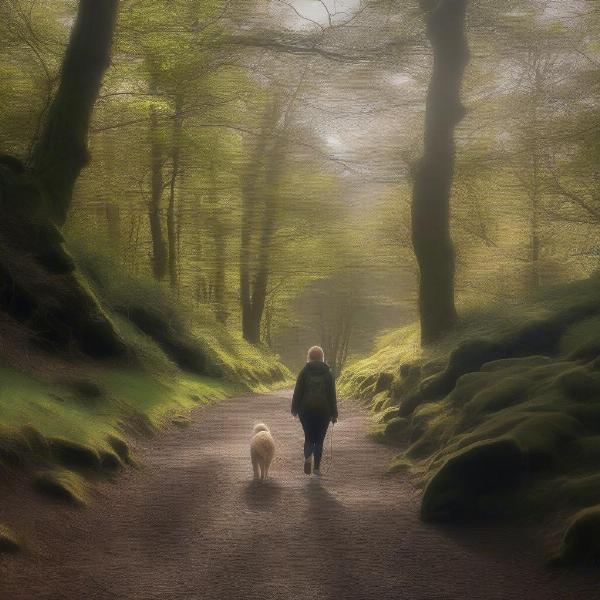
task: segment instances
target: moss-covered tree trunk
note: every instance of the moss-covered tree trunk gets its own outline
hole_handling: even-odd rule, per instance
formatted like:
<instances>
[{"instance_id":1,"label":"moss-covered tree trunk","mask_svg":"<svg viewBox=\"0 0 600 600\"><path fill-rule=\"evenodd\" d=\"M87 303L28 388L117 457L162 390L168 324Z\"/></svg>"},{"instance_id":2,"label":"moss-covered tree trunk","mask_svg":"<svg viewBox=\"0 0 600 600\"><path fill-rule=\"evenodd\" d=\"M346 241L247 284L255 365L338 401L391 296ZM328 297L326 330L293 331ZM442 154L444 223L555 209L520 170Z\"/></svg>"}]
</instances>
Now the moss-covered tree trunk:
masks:
<instances>
[{"instance_id":1,"label":"moss-covered tree trunk","mask_svg":"<svg viewBox=\"0 0 600 600\"><path fill-rule=\"evenodd\" d=\"M426 344L436 340L455 323L456 318L454 281L455 269L454 250L450 233L450 214L449 205L454 172L455 156L454 132L465 112L460 99L460 92L464 71L469 58L469 51L465 32L465 18L467 0L421 0L420 4L425 13L427 33L433 49L433 70L427 98L424 140L424 153L416 169L413 193L412 212L412 241L420 272L419 287L419 305L422 344Z\"/></svg>"},{"instance_id":2,"label":"moss-covered tree trunk","mask_svg":"<svg viewBox=\"0 0 600 600\"><path fill-rule=\"evenodd\" d=\"M58 228L66 219L71 203L73 189L80 172L88 161L87 140L92 111L110 58L112 39L118 4L117 0L81 0L61 69L59 86L50 106L28 166L11 157L0 160L0 209L2 216L0 223L0 307L4 313L30 330L34 341L52 350L78 350L94 356L113 356L123 351L123 344L93 295L81 280L70 257L63 247L63 239Z\"/></svg>"}]
</instances>

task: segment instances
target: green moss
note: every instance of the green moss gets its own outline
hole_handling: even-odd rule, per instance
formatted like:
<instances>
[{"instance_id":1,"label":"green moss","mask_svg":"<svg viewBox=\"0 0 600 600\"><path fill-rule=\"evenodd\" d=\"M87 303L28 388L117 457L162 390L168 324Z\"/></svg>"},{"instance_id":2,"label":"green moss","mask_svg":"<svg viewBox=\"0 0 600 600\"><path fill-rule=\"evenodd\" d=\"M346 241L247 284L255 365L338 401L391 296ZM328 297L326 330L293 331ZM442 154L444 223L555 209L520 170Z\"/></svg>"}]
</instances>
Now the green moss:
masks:
<instances>
[{"instance_id":1,"label":"green moss","mask_svg":"<svg viewBox=\"0 0 600 600\"><path fill-rule=\"evenodd\" d=\"M464 408L464 413L467 418L474 419L483 415L499 411L522 402L526 400L532 382L524 376L508 376L501 379L492 385L475 394L472 399L465 403Z\"/></svg>"},{"instance_id":2,"label":"green moss","mask_svg":"<svg viewBox=\"0 0 600 600\"><path fill-rule=\"evenodd\" d=\"M530 469L546 468L558 462L568 442L583 431L580 422L568 415L556 412L530 417L519 424L513 429L510 435L524 451L528 459Z\"/></svg>"},{"instance_id":3,"label":"green moss","mask_svg":"<svg viewBox=\"0 0 600 600\"><path fill-rule=\"evenodd\" d=\"M14 554L20 551L21 547L21 543L19 539L12 529L5 525L0 524L0 554L5 553L10 554Z\"/></svg>"},{"instance_id":4,"label":"green moss","mask_svg":"<svg viewBox=\"0 0 600 600\"><path fill-rule=\"evenodd\" d=\"M38 472L34 477L33 482L34 488L41 493L73 505L80 506L84 506L88 503L87 485L84 479L72 471L62 469L58 470Z\"/></svg>"},{"instance_id":5,"label":"green moss","mask_svg":"<svg viewBox=\"0 0 600 600\"><path fill-rule=\"evenodd\" d=\"M600 503L600 474L596 473L591 475L575 477L568 477L559 482L557 492L560 499L569 506L581 507Z\"/></svg>"},{"instance_id":6,"label":"green moss","mask_svg":"<svg viewBox=\"0 0 600 600\"><path fill-rule=\"evenodd\" d=\"M399 416L399 408L394 406L386 408L382 413L379 414L378 418L378 422L386 423L395 418Z\"/></svg>"},{"instance_id":7,"label":"green moss","mask_svg":"<svg viewBox=\"0 0 600 600\"><path fill-rule=\"evenodd\" d=\"M410 471L413 466L413 462L404 455L402 454L395 457L388 467L387 471L389 474L398 473L404 473Z\"/></svg>"},{"instance_id":8,"label":"green moss","mask_svg":"<svg viewBox=\"0 0 600 600\"><path fill-rule=\"evenodd\" d=\"M501 438L496 440L474 444L450 457L429 481L425 490L421 507L421 516L427 520L443 520L480 514L494 505L494 494L515 489L523 479L527 471L527 460L520 446L513 439Z\"/></svg>"},{"instance_id":9,"label":"green moss","mask_svg":"<svg viewBox=\"0 0 600 600\"><path fill-rule=\"evenodd\" d=\"M400 417L394 417L387 421L384 429L385 437L390 440L399 440L405 431L408 424L407 419Z\"/></svg>"},{"instance_id":10,"label":"green moss","mask_svg":"<svg viewBox=\"0 0 600 600\"><path fill-rule=\"evenodd\" d=\"M567 329L561 340L561 353L568 355L575 360L592 360L600 355L600 316L595 316L576 323Z\"/></svg>"},{"instance_id":11,"label":"green moss","mask_svg":"<svg viewBox=\"0 0 600 600\"><path fill-rule=\"evenodd\" d=\"M553 383L570 398L577 400L588 400L600 396L600 374L594 373L583 367L577 367L560 374Z\"/></svg>"},{"instance_id":12,"label":"green moss","mask_svg":"<svg viewBox=\"0 0 600 600\"><path fill-rule=\"evenodd\" d=\"M486 363L482 366L481 371L502 371L506 369L511 369L512 372L516 374L530 371L530 368L548 365L554 361L547 356L537 355L530 356L513 358L506 358L493 361Z\"/></svg>"},{"instance_id":13,"label":"green moss","mask_svg":"<svg viewBox=\"0 0 600 600\"><path fill-rule=\"evenodd\" d=\"M176 415L172 418L171 423L180 428L186 428L190 426L191 424L191 419L188 417L184 415Z\"/></svg>"},{"instance_id":14,"label":"green moss","mask_svg":"<svg viewBox=\"0 0 600 600\"><path fill-rule=\"evenodd\" d=\"M592 562L597 563L600 559L600 506L592 506L576 513L572 518L569 524L562 541L557 559L558 562L567 564L576 563Z\"/></svg>"},{"instance_id":15,"label":"green moss","mask_svg":"<svg viewBox=\"0 0 600 600\"><path fill-rule=\"evenodd\" d=\"M600 435L594 435L579 437L574 440L569 450L574 459L578 465L587 465L596 467L596 466L600 465Z\"/></svg>"},{"instance_id":16,"label":"green moss","mask_svg":"<svg viewBox=\"0 0 600 600\"><path fill-rule=\"evenodd\" d=\"M129 464L131 461L130 450L128 445L125 440L115 435L109 435L106 440L108 444L117 455L122 463Z\"/></svg>"},{"instance_id":17,"label":"green moss","mask_svg":"<svg viewBox=\"0 0 600 600\"><path fill-rule=\"evenodd\" d=\"M378 413L385 409L390 398L388 392L382 391L374 396L370 404L370 409L374 412Z\"/></svg>"}]
</instances>

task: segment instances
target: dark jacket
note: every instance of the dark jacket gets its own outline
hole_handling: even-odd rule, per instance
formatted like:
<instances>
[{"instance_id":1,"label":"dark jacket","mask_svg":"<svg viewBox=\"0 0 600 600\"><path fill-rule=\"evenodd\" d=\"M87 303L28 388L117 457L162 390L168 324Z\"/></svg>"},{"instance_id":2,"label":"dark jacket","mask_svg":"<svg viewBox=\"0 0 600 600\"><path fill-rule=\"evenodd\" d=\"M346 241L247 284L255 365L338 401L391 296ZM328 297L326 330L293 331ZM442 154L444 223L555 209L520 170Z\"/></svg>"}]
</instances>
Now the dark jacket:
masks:
<instances>
[{"instance_id":1,"label":"dark jacket","mask_svg":"<svg viewBox=\"0 0 600 600\"><path fill-rule=\"evenodd\" d=\"M292 415L301 415L305 410L305 406L307 391L307 379L312 375L317 375L322 374L325 383L324 400L321 413L331 419L337 420L338 414L335 384L335 381L328 365L321 361L310 361L304 367L298 376L293 395L291 409Z\"/></svg>"}]
</instances>

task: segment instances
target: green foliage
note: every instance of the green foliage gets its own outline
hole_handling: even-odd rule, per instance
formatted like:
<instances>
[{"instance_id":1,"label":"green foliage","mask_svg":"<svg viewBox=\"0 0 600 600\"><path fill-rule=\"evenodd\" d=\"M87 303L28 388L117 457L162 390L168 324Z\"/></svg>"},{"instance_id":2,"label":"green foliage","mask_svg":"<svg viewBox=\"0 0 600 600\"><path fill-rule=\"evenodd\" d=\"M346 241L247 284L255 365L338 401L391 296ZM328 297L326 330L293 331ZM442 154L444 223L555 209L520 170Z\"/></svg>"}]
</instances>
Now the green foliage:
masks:
<instances>
[{"instance_id":1,"label":"green foliage","mask_svg":"<svg viewBox=\"0 0 600 600\"><path fill-rule=\"evenodd\" d=\"M600 419L600 373L595 366L598 354L577 353L581 340L588 349L600 343L596 322L600 307L599 277L544 290L533 300L512 309L512 323L503 306L494 305L465 316L459 328L435 346L422 349L410 344L410 327L382 338L373 356L351 365L341 379L346 394L357 393L368 399L373 394L378 374L389 370L396 375L390 391L381 393L369 405L375 421L389 426L377 430L377 440L409 446L394 461L391 471L418 471L426 485L422 503L423 518L449 520L516 511L536 511L544 514L598 503L600 496L598 470ZM580 559L589 550L572 550L573 545L586 544L583 524L568 531L562 555ZM406 348L400 344L404 336L409 342ZM387 429L398 420L398 426Z\"/></svg>"},{"instance_id":2,"label":"green foliage","mask_svg":"<svg viewBox=\"0 0 600 600\"><path fill-rule=\"evenodd\" d=\"M222 378L258 391L273 383L282 383L291 379L291 375L273 354L261 348L250 345L217 321L211 311L205 308L188 305L178 299L149 277L133 277L123 272L109 259L80 246L76 254L79 266L92 283L96 294L114 316L122 335L146 364L157 370L168 371L173 369L173 361L189 371ZM200 364L180 361L197 355Z\"/></svg>"}]
</instances>

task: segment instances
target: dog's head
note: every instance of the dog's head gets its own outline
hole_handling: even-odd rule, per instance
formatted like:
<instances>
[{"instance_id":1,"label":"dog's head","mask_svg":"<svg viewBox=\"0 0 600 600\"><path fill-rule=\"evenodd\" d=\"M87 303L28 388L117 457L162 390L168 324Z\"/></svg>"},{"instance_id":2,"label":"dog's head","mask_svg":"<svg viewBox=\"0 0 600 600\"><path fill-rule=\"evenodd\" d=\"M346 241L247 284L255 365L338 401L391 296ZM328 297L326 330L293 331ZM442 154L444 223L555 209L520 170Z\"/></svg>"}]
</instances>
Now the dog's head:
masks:
<instances>
[{"instance_id":1,"label":"dog's head","mask_svg":"<svg viewBox=\"0 0 600 600\"><path fill-rule=\"evenodd\" d=\"M253 430L254 434L263 431L269 432L269 428L263 423L259 423L255 425Z\"/></svg>"}]
</instances>

